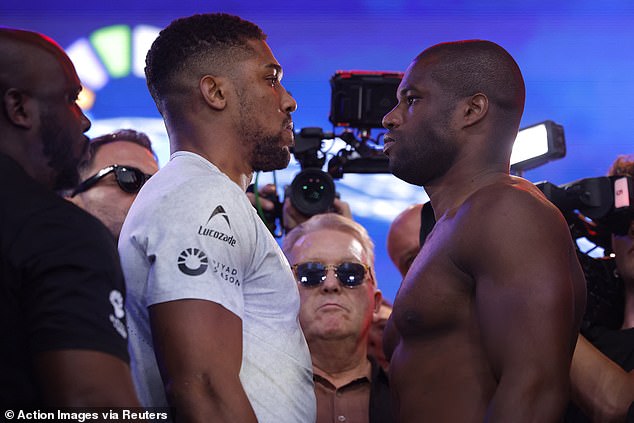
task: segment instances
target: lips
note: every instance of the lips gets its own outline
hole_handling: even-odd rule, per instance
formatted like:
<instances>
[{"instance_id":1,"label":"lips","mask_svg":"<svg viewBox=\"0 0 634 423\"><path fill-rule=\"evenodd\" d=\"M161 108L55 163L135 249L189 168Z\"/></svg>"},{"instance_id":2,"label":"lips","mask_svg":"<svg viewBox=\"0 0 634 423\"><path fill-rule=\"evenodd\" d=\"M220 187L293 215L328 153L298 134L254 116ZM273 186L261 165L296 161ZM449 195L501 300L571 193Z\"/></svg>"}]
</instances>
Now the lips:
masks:
<instances>
[{"instance_id":1,"label":"lips","mask_svg":"<svg viewBox=\"0 0 634 423\"><path fill-rule=\"evenodd\" d=\"M325 303L318 307L318 310L328 311L335 310L345 310L344 307L339 304L335 303Z\"/></svg>"},{"instance_id":2,"label":"lips","mask_svg":"<svg viewBox=\"0 0 634 423\"><path fill-rule=\"evenodd\" d=\"M294 124L292 120L288 119L284 121L283 126L283 131L287 131L290 135L290 143L288 143L288 146L291 147L295 145L295 139L294 141L295 134L293 128L294 130Z\"/></svg>"},{"instance_id":3,"label":"lips","mask_svg":"<svg viewBox=\"0 0 634 423\"><path fill-rule=\"evenodd\" d=\"M287 130L293 131L294 127L294 125L293 121L289 118L290 119L286 119L283 123L283 127L286 131Z\"/></svg>"},{"instance_id":4,"label":"lips","mask_svg":"<svg viewBox=\"0 0 634 423\"><path fill-rule=\"evenodd\" d=\"M384 136L384 145L383 150L384 154L388 155L388 151L396 141L389 133Z\"/></svg>"}]
</instances>

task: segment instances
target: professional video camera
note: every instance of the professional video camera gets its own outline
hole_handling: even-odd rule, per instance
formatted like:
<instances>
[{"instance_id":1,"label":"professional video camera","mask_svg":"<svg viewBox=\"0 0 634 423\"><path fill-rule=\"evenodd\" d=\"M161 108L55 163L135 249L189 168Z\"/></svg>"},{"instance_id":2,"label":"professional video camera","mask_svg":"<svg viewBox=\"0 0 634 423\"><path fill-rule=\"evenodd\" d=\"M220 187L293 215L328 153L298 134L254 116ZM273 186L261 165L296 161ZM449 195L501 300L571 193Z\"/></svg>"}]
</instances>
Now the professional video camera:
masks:
<instances>
[{"instance_id":1,"label":"professional video camera","mask_svg":"<svg viewBox=\"0 0 634 423\"><path fill-rule=\"evenodd\" d=\"M620 326L623 318L623 290L622 281L616 276L614 259L608 254L611 249L611 234L623 235L627 233L631 222L634 218L634 184L632 178L628 176L586 178L558 186L548 182L543 182L536 184L551 202L559 208L568 222L573 238L577 243L578 257L587 280L588 299L582 327L583 332L596 325L615 328ZM598 246L606 252L598 257L589 256ZM590 247L581 248L579 240L584 240Z\"/></svg>"},{"instance_id":2,"label":"professional video camera","mask_svg":"<svg viewBox=\"0 0 634 423\"><path fill-rule=\"evenodd\" d=\"M573 230L573 236L578 235L584 236L606 250L610 250L610 233L625 235L628 231L630 222L634 217L634 187L632 178L628 176L605 176L603 177L586 178L558 186L548 182L541 182L536 184L551 202L561 210Z\"/></svg>"},{"instance_id":3,"label":"professional video camera","mask_svg":"<svg viewBox=\"0 0 634 423\"><path fill-rule=\"evenodd\" d=\"M382 128L382 117L396 105L396 92L403 74L399 72L347 71L337 71L331 79L331 106L329 119L338 132L324 132L322 128L312 127L302 128L295 136L295 146L292 150L293 155L300 165L301 170L285 190L285 196L300 213L310 216L332 210L334 200L337 196L334 180L343 177L344 173L388 173L388 159L383 153L378 140L371 137L371 129ZM329 160L324 149L324 140L341 140L346 144L338 151L333 153ZM276 203L276 211L263 217L270 228L276 228L275 220L282 217L278 199L268 197ZM326 163L327 172L322 170Z\"/></svg>"}]
</instances>

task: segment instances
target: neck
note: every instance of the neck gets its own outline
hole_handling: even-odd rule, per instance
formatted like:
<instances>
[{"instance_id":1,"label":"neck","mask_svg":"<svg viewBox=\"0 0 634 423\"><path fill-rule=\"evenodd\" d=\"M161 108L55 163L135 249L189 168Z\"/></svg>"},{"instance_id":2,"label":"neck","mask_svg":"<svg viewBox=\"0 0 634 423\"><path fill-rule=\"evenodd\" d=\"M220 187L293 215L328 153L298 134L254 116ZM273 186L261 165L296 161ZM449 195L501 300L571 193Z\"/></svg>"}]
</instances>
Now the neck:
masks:
<instances>
[{"instance_id":1,"label":"neck","mask_svg":"<svg viewBox=\"0 0 634 423\"><path fill-rule=\"evenodd\" d=\"M224 133L220 130L210 130L207 127L200 130L190 127L186 129L179 128L179 131L169 131L171 153L178 151L188 151L199 155L207 160L215 166L230 179L238 185L241 189L245 191L251 182L253 175L253 170L245 158L249 157L242 147L242 143L230 134ZM212 133L213 137L208 136Z\"/></svg>"},{"instance_id":2,"label":"neck","mask_svg":"<svg viewBox=\"0 0 634 423\"><path fill-rule=\"evenodd\" d=\"M457 209L468 197L481 188L496 182L504 180L510 180L508 163L489 163L479 166L474 166L473 163L478 163L472 158L468 158L457 162L444 176L424 185L425 191L429 196L437 221L450 210Z\"/></svg>"},{"instance_id":3,"label":"neck","mask_svg":"<svg viewBox=\"0 0 634 423\"><path fill-rule=\"evenodd\" d=\"M310 342L311 357L315 374L325 378L337 388L345 385L356 379L366 376L370 374L371 365L367 357L367 339L363 339L358 341L348 342L338 339L334 340L321 340Z\"/></svg>"},{"instance_id":4,"label":"neck","mask_svg":"<svg viewBox=\"0 0 634 423\"><path fill-rule=\"evenodd\" d=\"M625 298L624 317L622 329L627 329L634 328L634 280L624 280L624 292Z\"/></svg>"}]
</instances>

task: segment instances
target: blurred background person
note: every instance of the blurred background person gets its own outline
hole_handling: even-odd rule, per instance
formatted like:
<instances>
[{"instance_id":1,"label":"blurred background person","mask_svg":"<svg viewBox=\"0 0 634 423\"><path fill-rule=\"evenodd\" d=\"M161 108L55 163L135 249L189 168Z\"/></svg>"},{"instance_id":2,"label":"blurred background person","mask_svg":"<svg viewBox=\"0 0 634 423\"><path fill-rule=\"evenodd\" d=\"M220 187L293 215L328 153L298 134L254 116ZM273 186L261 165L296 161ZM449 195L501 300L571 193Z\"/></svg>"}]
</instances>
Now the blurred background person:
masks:
<instances>
[{"instance_id":1,"label":"blurred background person","mask_svg":"<svg viewBox=\"0 0 634 423\"><path fill-rule=\"evenodd\" d=\"M401 274L404 277L420 249L420 240L419 236L421 225L421 214L422 204L415 204L407 208L398 215L389 226L386 242L386 246L389 257Z\"/></svg>"},{"instance_id":2,"label":"blurred background person","mask_svg":"<svg viewBox=\"0 0 634 423\"><path fill-rule=\"evenodd\" d=\"M386 325L392 312L392 304L387 299L383 297L380 304L379 312L374 314L368 337L368 355L374 358L381 367L387 372L389 369L389 362L385 354L383 347L383 337Z\"/></svg>"},{"instance_id":3,"label":"blurred background person","mask_svg":"<svg viewBox=\"0 0 634 423\"><path fill-rule=\"evenodd\" d=\"M79 171L82 182L69 193L68 199L102 221L118 241L122 225L130 207L137 194L147 179L158 171L158 163L150 141L146 134L129 129L123 129L104 135L92 139L89 144L89 158L80 163Z\"/></svg>"},{"instance_id":4,"label":"blurred background person","mask_svg":"<svg viewBox=\"0 0 634 423\"><path fill-rule=\"evenodd\" d=\"M629 214L608 225L611 235L611 244L615 259L616 273L623 284L623 320L619 327L607 327L595 325L583 331L589 341L579 337L571 372L573 384L572 389L573 398L587 416L577 413L568 415L568 421L578 423L596 421L634 421L634 366L634 215ZM623 155L616 158L608 172L608 176L628 176L634 178L634 155ZM600 367L602 360L606 355L612 361ZM622 370L630 373L623 377L618 377ZM592 345L601 352L597 352Z\"/></svg>"},{"instance_id":5,"label":"blurred background person","mask_svg":"<svg viewBox=\"0 0 634 423\"><path fill-rule=\"evenodd\" d=\"M311 354L317 401L317 423L356 422L392 422L388 379L381 366L373 359L368 357L368 337L373 318L379 313L382 296L377 287L373 269L374 259L374 244L363 227L349 218L333 213L316 215L292 229L283 240L283 249L291 264L298 283L301 301L300 320Z\"/></svg>"},{"instance_id":6,"label":"blurred background person","mask_svg":"<svg viewBox=\"0 0 634 423\"><path fill-rule=\"evenodd\" d=\"M29 31L0 28L0 135L0 271L1 301L0 336L3 347L0 353L0 406L5 407L129 407L138 405L130 373L124 305L125 288L115 245L106 228L93 217L58 196L55 191L73 188L79 181L77 166L86 153L88 139L84 134L91 124L75 101L82 87L71 61L61 48L48 37Z\"/></svg>"}]
</instances>

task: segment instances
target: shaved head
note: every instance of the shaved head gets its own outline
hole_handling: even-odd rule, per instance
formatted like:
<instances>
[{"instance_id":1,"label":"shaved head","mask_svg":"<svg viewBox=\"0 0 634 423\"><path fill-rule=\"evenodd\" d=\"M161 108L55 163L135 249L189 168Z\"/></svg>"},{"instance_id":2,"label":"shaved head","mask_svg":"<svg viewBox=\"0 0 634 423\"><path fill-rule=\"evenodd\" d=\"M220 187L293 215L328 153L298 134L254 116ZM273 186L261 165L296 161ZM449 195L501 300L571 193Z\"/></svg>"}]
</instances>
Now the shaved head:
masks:
<instances>
[{"instance_id":1,"label":"shaved head","mask_svg":"<svg viewBox=\"0 0 634 423\"><path fill-rule=\"evenodd\" d=\"M4 94L8 88L33 88L33 80L43 84L43 73L40 67L42 60L49 61L53 60L61 66L64 71L75 73L73 64L60 46L53 40L41 34L33 32L6 28L0 28L0 93Z\"/></svg>"},{"instance_id":2,"label":"shaved head","mask_svg":"<svg viewBox=\"0 0 634 423\"><path fill-rule=\"evenodd\" d=\"M442 88L446 93L454 99L464 98L479 93L485 94L489 101L493 105L501 112L499 121L506 126L519 126L525 103L525 87L523 78L519 67L511 55L503 48L497 44L490 41L478 40L461 41L437 44L425 50L417 56L414 62L424 62L431 67L431 76Z\"/></svg>"},{"instance_id":3,"label":"shaved head","mask_svg":"<svg viewBox=\"0 0 634 423\"><path fill-rule=\"evenodd\" d=\"M71 189L78 181L77 165L87 150L87 138L82 134L90 128L90 123L76 103L76 99L82 87L72 62L60 46L48 37L34 32L0 27L0 108L0 128L3 134L0 144L0 151L16 160L35 180L53 189Z\"/></svg>"},{"instance_id":4,"label":"shaved head","mask_svg":"<svg viewBox=\"0 0 634 423\"><path fill-rule=\"evenodd\" d=\"M423 205L418 203L409 207L399 214L390 225L387 236L387 251L390 258L401 274L404 277L420 249L421 210Z\"/></svg>"}]
</instances>

